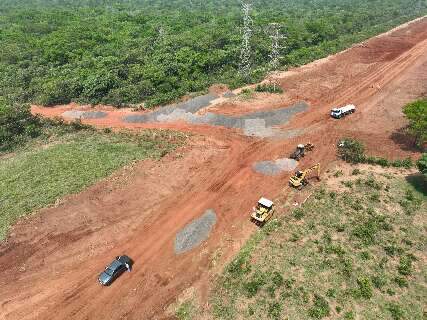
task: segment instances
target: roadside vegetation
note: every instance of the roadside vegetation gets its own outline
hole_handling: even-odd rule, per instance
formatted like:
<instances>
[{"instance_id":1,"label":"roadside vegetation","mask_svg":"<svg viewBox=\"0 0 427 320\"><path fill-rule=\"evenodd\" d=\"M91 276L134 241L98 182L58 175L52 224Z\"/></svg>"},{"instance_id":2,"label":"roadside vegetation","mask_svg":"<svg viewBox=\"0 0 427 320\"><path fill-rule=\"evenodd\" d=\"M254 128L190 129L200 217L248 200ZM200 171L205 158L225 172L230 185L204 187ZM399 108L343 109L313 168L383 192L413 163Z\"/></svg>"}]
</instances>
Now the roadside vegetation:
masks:
<instances>
[{"instance_id":1,"label":"roadside vegetation","mask_svg":"<svg viewBox=\"0 0 427 320\"><path fill-rule=\"evenodd\" d=\"M284 36L279 44L279 69L301 65L337 52L358 42L427 13L426 1L412 0L325 0L291 1L273 0L268 2L257 0L252 1L251 73L249 77L242 77L239 73L242 17L241 2L237 0L225 1L216 0L196 1L173 0L131 1L93 0L2 0L0 6L0 96L14 102L51 105L75 102L96 104L101 103L122 106L144 102L147 107L173 101L191 92L201 92L214 83L224 83L234 88L249 82L257 82L270 70L271 40L265 30L269 23L280 23L280 33Z\"/></svg>"},{"instance_id":2,"label":"roadside vegetation","mask_svg":"<svg viewBox=\"0 0 427 320\"><path fill-rule=\"evenodd\" d=\"M414 188L406 179L414 174L414 169L386 168L364 165L343 165L336 173L330 172L326 182L315 189L311 197L301 206L296 208L290 203L278 203L278 211L289 212L273 220L255 233L217 279L210 301L210 307L207 312L216 319L343 319L366 319L425 320L425 303L427 295L427 275L425 244L427 240L426 232L427 190Z\"/></svg>"},{"instance_id":3,"label":"roadside vegetation","mask_svg":"<svg viewBox=\"0 0 427 320\"><path fill-rule=\"evenodd\" d=\"M404 113L409 122L409 132L414 135L416 144L421 147L425 144L427 144L427 99L421 99L406 105L403 110Z\"/></svg>"},{"instance_id":4,"label":"roadside vegetation","mask_svg":"<svg viewBox=\"0 0 427 320\"><path fill-rule=\"evenodd\" d=\"M115 133L108 130L100 131L77 122L66 124L59 121L42 120L37 118L29 121L30 127L34 120L44 125L37 126L38 133L37 138L17 140L23 142L14 146L13 152L5 153L0 153L0 240L6 236L8 228L19 218L36 210L53 204L67 194L77 193L101 179L108 176L118 169L135 161L150 158L158 159L177 147L183 144L186 135L164 130L151 130L138 133L119 132Z\"/></svg>"}]
</instances>

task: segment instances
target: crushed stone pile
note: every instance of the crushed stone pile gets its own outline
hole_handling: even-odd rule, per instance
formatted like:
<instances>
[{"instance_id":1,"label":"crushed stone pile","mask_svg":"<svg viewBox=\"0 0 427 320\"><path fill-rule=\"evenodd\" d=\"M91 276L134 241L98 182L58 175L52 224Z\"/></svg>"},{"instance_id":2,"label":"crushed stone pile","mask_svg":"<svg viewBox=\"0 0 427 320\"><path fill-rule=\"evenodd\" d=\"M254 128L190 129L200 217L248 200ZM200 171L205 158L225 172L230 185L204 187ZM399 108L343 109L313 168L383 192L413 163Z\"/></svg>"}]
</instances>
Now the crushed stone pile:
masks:
<instances>
[{"instance_id":1,"label":"crushed stone pile","mask_svg":"<svg viewBox=\"0 0 427 320\"><path fill-rule=\"evenodd\" d=\"M203 115L196 114L196 112L210 104L218 96L208 94L174 105L163 107L153 112L142 115L128 115L123 118L124 122L133 123L166 122L184 121L193 124L206 124L231 128L243 129L244 134L249 136L268 137L280 135L281 131L272 127L282 125L287 123L293 115L308 109L308 105L304 102L299 102L294 105L284 108L275 110L255 112L238 116L229 116L211 113L209 112Z\"/></svg>"},{"instance_id":2,"label":"crushed stone pile","mask_svg":"<svg viewBox=\"0 0 427 320\"><path fill-rule=\"evenodd\" d=\"M274 176L286 171L286 172L293 171L297 166L297 161L293 159L283 158L282 159L278 159L274 161L264 161L258 162L253 165L253 170L259 173L270 176Z\"/></svg>"},{"instance_id":3,"label":"crushed stone pile","mask_svg":"<svg viewBox=\"0 0 427 320\"><path fill-rule=\"evenodd\" d=\"M103 118L107 116L107 112L97 111L85 111L71 110L63 113L62 116L66 118L77 119L96 119Z\"/></svg>"},{"instance_id":4,"label":"crushed stone pile","mask_svg":"<svg viewBox=\"0 0 427 320\"><path fill-rule=\"evenodd\" d=\"M190 250L200 245L204 241L208 238L212 228L216 222L216 215L213 209L209 209L199 218L194 220L187 225L177 233L174 246L175 254L181 254Z\"/></svg>"}]
</instances>

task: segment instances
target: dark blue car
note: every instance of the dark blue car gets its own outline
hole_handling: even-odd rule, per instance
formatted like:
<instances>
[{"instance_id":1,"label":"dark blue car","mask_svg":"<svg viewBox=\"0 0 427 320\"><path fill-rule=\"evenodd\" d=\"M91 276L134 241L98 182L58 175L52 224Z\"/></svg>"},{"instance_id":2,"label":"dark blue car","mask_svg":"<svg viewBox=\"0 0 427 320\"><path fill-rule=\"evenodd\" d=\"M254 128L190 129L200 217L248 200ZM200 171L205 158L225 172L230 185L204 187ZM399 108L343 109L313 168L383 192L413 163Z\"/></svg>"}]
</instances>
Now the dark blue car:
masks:
<instances>
[{"instance_id":1,"label":"dark blue car","mask_svg":"<svg viewBox=\"0 0 427 320\"><path fill-rule=\"evenodd\" d=\"M98 280L99 281L101 285L107 286L111 284L116 278L120 276L123 272L127 271L131 271L131 269L133 262L128 256L124 255L123 256L119 256L115 258L115 259L110 265L106 267L104 271L99 275Z\"/></svg>"}]
</instances>

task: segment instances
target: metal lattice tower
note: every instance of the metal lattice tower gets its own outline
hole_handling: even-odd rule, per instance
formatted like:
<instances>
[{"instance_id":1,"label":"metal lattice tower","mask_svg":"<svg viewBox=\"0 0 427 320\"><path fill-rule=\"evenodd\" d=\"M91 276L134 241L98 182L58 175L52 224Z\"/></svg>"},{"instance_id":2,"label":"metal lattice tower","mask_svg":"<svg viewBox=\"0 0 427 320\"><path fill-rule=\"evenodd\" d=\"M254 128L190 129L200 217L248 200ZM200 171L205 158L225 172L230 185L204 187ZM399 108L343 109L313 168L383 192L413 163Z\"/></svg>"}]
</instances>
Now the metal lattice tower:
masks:
<instances>
[{"instance_id":1,"label":"metal lattice tower","mask_svg":"<svg viewBox=\"0 0 427 320\"><path fill-rule=\"evenodd\" d=\"M269 55L270 61L269 63L270 65L271 70L277 70L280 65L279 60L281 56L280 55L280 50L286 47L280 44L281 40L288 38L280 32L281 27L280 24L276 23L270 23L267 27L266 31L267 35L271 38L271 50Z\"/></svg>"},{"instance_id":2,"label":"metal lattice tower","mask_svg":"<svg viewBox=\"0 0 427 320\"><path fill-rule=\"evenodd\" d=\"M243 36L240 57L240 72L243 77L248 78L250 77L251 65L251 55L252 55L250 42L252 35L252 29L253 23L252 19L250 15L251 8L251 4L242 2L243 22Z\"/></svg>"}]
</instances>

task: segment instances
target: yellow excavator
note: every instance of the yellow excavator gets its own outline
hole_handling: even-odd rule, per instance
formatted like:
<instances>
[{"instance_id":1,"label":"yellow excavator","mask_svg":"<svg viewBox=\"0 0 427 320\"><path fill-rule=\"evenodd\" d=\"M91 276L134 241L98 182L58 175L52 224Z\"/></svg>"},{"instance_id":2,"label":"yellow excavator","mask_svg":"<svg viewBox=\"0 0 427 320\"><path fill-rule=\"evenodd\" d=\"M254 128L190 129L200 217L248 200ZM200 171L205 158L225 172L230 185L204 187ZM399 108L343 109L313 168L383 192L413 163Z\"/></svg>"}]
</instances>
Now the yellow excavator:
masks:
<instances>
[{"instance_id":1,"label":"yellow excavator","mask_svg":"<svg viewBox=\"0 0 427 320\"><path fill-rule=\"evenodd\" d=\"M302 171L298 171L294 173L296 174L290 178L289 182L290 186L297 188L300 190L309 183L307 179L310 173L314 171L317 171L317 177L319 181L320 179L320 163L317 164L313 166Z\"/></svg>"}]
</instances>

